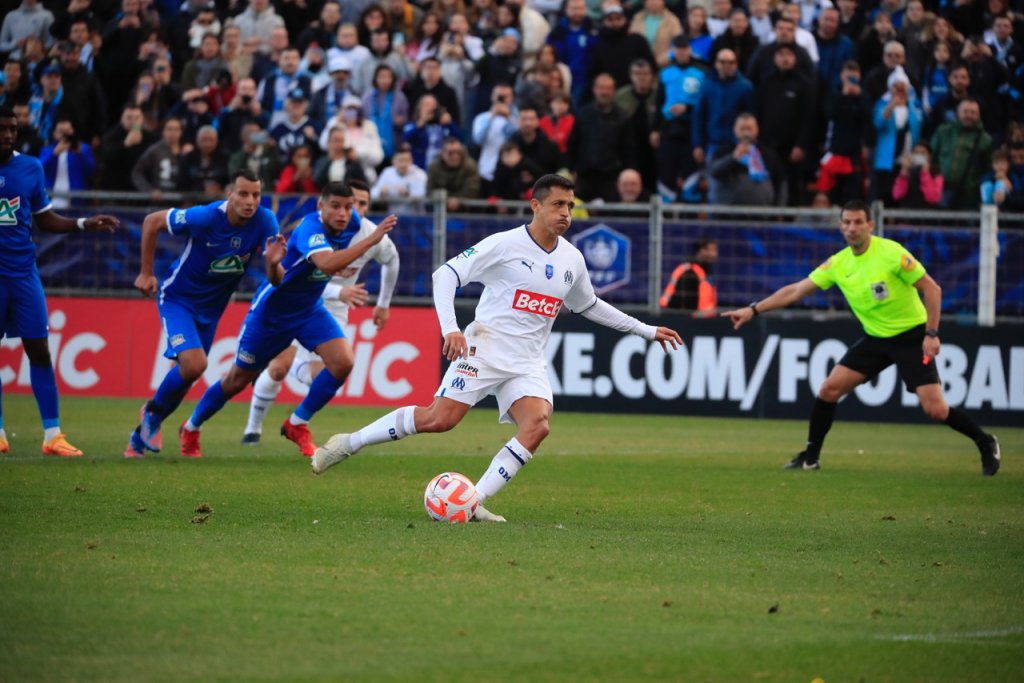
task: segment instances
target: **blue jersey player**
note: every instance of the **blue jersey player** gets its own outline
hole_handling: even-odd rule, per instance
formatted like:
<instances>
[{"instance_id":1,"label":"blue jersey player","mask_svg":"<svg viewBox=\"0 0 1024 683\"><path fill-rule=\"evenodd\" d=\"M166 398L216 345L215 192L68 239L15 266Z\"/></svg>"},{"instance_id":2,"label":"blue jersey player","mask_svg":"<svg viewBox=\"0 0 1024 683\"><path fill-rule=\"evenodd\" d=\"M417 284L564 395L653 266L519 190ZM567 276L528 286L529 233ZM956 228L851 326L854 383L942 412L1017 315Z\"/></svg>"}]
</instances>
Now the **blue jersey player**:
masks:
<instances>
[{"instance_id":1,"label":"blue jersey player","mask_svg":"<svg viewBox=\"0 0 1024 683\"><path fill-rule=\"evenodd\" d=\"M31 237L32 222L46 232L65 233L77 230L112 231L120 225L118 219L104 215L74 220L54 214L46 191L43 168L38 159L15 152L17 121L12 109L0 106L0 336L20 337L29 362L31 386L41 415L44 430L43 455L81 456L82 452L67 442L59 424L59 410L56 380L48 345L48 312L36 261L35 246ZM11 450L3 426L2 406L0 406L0 454Z\"/></svg>"},{"instance_id":2,"label":"blue jersey player","mask_svg":"<svg viewBox=\"0 0 1024 683\"><path fill-rule=\"evenodd\" d=\"M161 322L167 337L166 357L177 361L161 382L152 399L145 403L140 412L140 423L130 435L124 457L141 458L146 450L159 451L162 445L161 424L180 404L192 385L206 370L207 358L218 322L251 260L264 248L268 276L277 272L276 265L286 250L274 212L260 206L261 179L247 168L235 173L227 199L186 209L163 210L147 215L143 223L140 273L134 285L146 296L157 295ZM187 245L159 286L152 268L158 234L163 231L188 237Z\"/></svg>"},{"instance_id":3,"label":"blue jersey player","mask_svg":"<svg viewBox=\"0 0 1024 683\"><path fill-rule=\"evenodd\" d=\"M297 444L304 456L311 457L316 448L307 425L313 414L325 405L342 385L353 365L353 351L338 323L324 305L322 294L331 277L344 269L381 240L397 222L395 215L387 216L366 239L350 245L361 226L361 217L353 208L354 199L352 189L344 182L330 182L324 188L318 201L317 212L305 216L289 237L286 252L272 275L268 262L268 281L257 292L242 328L235 362L224 378L206 391L192 415L180 430L182 455L201 458L199 428L230 399L253 381L266 366L295 340L321 357L325 366L313 380L308 394L282 427L282 434Z\"/></svg>"}]
</instances>

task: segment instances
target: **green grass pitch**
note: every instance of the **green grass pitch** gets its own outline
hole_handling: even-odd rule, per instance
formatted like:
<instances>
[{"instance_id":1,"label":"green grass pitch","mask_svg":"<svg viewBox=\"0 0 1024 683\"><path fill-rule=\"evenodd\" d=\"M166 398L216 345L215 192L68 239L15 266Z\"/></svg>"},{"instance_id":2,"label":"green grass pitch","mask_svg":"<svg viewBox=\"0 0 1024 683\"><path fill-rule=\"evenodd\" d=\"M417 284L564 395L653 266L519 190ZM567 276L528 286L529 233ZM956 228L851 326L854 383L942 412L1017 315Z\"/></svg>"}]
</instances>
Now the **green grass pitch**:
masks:
<instances>
[{"instance_id":1,"label":"green grass pitch","mask_svg":"<svg viewBox=\"0 0 1024 683\"><path fill-rule=\"evenodd\" d=\"M239 447L245 406L232 404L203 429L204 460L191 462L169 454L128 462L120 457L139 405L135 401L63 399L64 429L88 456L66 461L38 456L41 432L32 398L6 395L3 409L14 452L0 461L0 681L647 681L910 682L1019 681L1024 674L1024 470L1016 459L1024 450L1024 430L1001 429L1004 469L993 479L982 478L974 445L944 427L842 423L842 408L818 473L780 470L805 437L805 423L554 413L552 434L537 457L488 507L510 518L508 525L439 525L429 521L422 507L422 491L431 476L449 469L477 478L511 433L490 409L478 409L452 433L418 437L366 451L320 477L311 476L307 461L270 428L260 448ZM318 439L359 426L384 410L328 409L312 423ZM165 451L175 453L184 407L169 422ZM279 405L267 423L276 427L289 410Z\"/></svg>"}]
</instances>

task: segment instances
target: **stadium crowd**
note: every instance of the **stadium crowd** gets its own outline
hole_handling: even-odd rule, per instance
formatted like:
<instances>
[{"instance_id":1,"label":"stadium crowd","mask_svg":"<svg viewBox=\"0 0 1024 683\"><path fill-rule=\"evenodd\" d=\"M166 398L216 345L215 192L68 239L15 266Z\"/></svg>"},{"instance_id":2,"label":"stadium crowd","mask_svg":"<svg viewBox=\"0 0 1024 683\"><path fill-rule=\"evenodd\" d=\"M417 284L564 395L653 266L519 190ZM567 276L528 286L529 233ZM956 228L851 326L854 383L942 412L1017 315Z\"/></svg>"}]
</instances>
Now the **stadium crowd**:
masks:
<instances>
[{"instance_id":1,"label":"stadium crowd","mask_svg":"<svg viewBox=\"0 0 1024 683\"><path fill-rule=\"evenodd\" d=\"M415 201L438 187L447 190L454 210L460 198L524 199L536 178L553 170L572 174L583 201L645 201L655 192L667 201L800 206L841 203L854 198L879 199L896 206L971 210L986 202L1016 211L1024 207L1024 21L1020 0L796 0L621 0L191 0L0 0L4 15L0 37L0 104L13 107L18 117L18 152L40 156L51 191L91 189L149 193L154 199L173 191L220 194L233 172L248 167L273 191L315 193L331 180L367 180L375 200Z\"/></svg>"}]
</instances>

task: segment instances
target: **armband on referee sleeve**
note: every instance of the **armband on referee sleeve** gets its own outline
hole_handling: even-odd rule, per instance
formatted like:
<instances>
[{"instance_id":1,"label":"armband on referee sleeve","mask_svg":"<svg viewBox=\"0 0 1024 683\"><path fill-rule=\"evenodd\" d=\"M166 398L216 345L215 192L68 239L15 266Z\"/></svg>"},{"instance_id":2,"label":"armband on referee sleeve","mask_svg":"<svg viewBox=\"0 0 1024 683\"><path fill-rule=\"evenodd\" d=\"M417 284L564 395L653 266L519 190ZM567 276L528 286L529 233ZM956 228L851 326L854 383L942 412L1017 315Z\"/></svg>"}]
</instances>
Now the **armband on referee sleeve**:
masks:
<instances>
[{"instance_id":1,"label":"armband on referee sleeve","mask_svg":"<svg viewBox=\"0 0 1024 683\"><path fill-rule=\"evenodd\" d=\"M581 312L584 317L609 328L638 335L652 342L656 337L657 327L645 324L602 300L598 298L593 306Z\"/></svg>"}]
</instances>

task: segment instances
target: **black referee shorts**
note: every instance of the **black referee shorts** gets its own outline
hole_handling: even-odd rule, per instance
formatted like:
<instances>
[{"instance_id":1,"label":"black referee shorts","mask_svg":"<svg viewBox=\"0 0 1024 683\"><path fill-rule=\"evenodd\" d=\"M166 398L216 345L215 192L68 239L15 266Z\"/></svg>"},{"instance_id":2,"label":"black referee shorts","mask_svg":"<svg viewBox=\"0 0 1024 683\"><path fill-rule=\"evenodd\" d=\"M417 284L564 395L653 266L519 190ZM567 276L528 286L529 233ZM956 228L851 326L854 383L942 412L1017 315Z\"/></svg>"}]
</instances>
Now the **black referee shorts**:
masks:
<instances>
[{"instance_id":1,"label":"black referee shorts","mask_svg":"<svg viewBox=\"0 0 1024 683\"><path fill-rule=\"evenodd\" d=\"M895 363L908 390L912 392L920 386L940 383L934 358L925 363L922 345L926 326L922 325L890 338L866 336L857 341L840 360L839 364L864 375L870 380L891 365Z\"/></svg>"}]
</instances>

